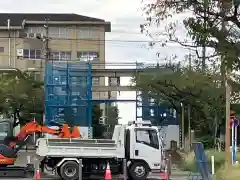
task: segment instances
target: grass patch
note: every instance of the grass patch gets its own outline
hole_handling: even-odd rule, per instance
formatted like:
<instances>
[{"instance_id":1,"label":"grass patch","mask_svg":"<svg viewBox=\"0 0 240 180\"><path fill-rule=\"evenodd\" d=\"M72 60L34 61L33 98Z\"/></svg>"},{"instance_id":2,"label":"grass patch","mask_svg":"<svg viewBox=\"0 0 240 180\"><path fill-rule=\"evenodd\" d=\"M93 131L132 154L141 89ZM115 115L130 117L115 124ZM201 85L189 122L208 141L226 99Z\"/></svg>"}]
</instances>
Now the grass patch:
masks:
<instances>
[{"instance_id":1,"label":"grass patch","mask_svg":"<svg viewBox=\"0 0 240 180\"><path fill-rule=\"evenodd\" d=\"M215 168L216 172L221 168L223 167L225 160L225 152L220 152L212 150L206 150L205 152L207 157L207 161L209 165L209 168L211 168L211 157L213 154L215 161ZM197 168L195 158L194 152L190 152L192 153L185 154L183 157L183 162L182 166L183 170L187 171L196 172L197 172ZM237 160L240 161L240 153L238 153L237 156Z\"/></svg>"},{"instance_id":2,"label":"grass patch","mask_svg":"<svg viewBox=\"0 0 240 180\"><path fill-rule=\"evenodd\" d=\"M239 180L240 178L240 170L239 166L230 166L222 168L221 168L217 171L216 175L216 179L219 180Z\"/></svg>"}]
</instances>

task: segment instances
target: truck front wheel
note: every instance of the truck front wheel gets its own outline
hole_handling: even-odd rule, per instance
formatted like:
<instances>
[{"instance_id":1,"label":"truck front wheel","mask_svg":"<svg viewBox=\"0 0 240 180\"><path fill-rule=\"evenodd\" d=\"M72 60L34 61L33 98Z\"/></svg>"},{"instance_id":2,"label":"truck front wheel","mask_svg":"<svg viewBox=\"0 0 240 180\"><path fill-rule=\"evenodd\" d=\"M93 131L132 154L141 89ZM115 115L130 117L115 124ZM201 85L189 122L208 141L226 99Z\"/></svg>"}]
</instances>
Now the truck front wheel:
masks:
<instances>
[{"instance_id":1,"label":"truck front wheel","mask_svg":"<svg viewBox=\"0 0 240 180\"><path fill-rule=\"evenodd\" d=\"M130 167L129 172L130 178L134 180L138 180L147 179L147 178L149 174L149 169L146 163L142 162L133 162L133 163Z\"/></svg>"},{"instance_id":2,"label":"truck front wheel","mask_svg":"<svg viewBox=\"0 0 240 180\"><path fill-rule=\"evenodd\" d=\"M62 179L67 180L77 180L78 178L78 176L79 172L78 174L79 167L78 163L73 161L66 161L66 162L62 164L59 170L59 174Z\"/></svg>"}]
</instances>

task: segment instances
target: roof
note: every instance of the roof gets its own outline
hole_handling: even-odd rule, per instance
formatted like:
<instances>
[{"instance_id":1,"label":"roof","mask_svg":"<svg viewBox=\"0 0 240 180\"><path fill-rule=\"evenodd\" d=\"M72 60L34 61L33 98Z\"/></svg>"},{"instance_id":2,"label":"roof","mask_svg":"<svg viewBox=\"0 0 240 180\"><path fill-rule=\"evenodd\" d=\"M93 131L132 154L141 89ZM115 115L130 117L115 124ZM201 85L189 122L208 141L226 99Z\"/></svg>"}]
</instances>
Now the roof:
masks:
<instances>
[{"instance_id":1,"label":"roof","mask_svg":"<svg viewBox=\"0 0 240 180\"><path fill-rule=\"evenodd\" d=\"M63 22L61 21L68 22L75 22L79 21L94 22L104 23L105 21L106 20L90 17L77 14L69 14L55 13L57 14L49 13L0 13L0 26L7 26L7 20L10 19L10 22L11 26L21 26L23 22L23 20L28 21L46 21L47 18L49 22L53 21L58 22L56 21Z\"/></svg>"}]
</instances>

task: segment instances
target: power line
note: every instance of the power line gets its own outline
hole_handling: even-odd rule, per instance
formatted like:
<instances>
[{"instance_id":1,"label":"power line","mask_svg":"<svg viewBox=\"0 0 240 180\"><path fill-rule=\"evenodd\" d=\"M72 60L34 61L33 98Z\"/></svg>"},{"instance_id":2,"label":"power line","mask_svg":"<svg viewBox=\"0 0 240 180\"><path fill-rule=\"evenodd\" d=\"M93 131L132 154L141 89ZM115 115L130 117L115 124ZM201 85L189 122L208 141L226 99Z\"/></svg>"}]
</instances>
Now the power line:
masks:
<instances>
[{"instance_id":1,"label":"power line","mask_svg":"<svg viewBox=\"0 0 240 180\"><path fill-rule=\"evenodd\" d=\"M106 35L110 34L109 35L113 33L122 34L133 34L140 35L144 35L144 34L140 32L136 32L122 31L117 30L113 30Z\"/></svg>"},{"instance_id":2,"label":"power line","mask_svg":"<svg viewBox=\"0 0 240 180\"><path fill-rule=\"evenodd\" d=\"M108 39L103 40L95 38L53 38L49 37L49 40L74 40L78 41L77 40L87 41L104 42L117 42L134 43L161 43L164 41L162 40L106 40ZM13 38L18 39L29 39L34 40L34 38L30 38L18 37L0 37L0 39L8 39L6 38L15 39ZM36 40L38 40L37 37Z\"/></svg>"}]
</instances>

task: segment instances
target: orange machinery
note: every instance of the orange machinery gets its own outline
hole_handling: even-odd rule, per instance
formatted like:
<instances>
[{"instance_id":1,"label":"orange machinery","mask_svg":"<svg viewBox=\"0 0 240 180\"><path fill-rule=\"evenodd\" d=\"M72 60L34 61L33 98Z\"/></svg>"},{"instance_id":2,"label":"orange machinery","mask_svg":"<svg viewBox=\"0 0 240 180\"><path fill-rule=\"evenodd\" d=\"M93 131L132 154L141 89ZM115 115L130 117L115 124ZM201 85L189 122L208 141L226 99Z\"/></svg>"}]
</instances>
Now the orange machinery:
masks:
<instances>
[{"instance_id":1,"label":"orange machinery","mask_svg":"<svg viewBox=\"0 0 240 180\"><path fill-rule=\"evenodd\" d=\"M64 124L57 129L53 129L39 124L36 122L32 121L28 123L20 130L20 131L16 137L10 136L6 136L4 139L3 144L0 144L0 166L2 166L13 165L17 157L17 152L25 145L27 140L29 136L35 133L43 133L55 135L59 137L60 138L79 138L81 137L79 129L75 126L71 128L67 125L69 124ZM8 127L12 127L7 130L9 131L13 131L13 125ZM6 134L10 134L12 133L8 133Z\"/></svg>"}]
</instances>

